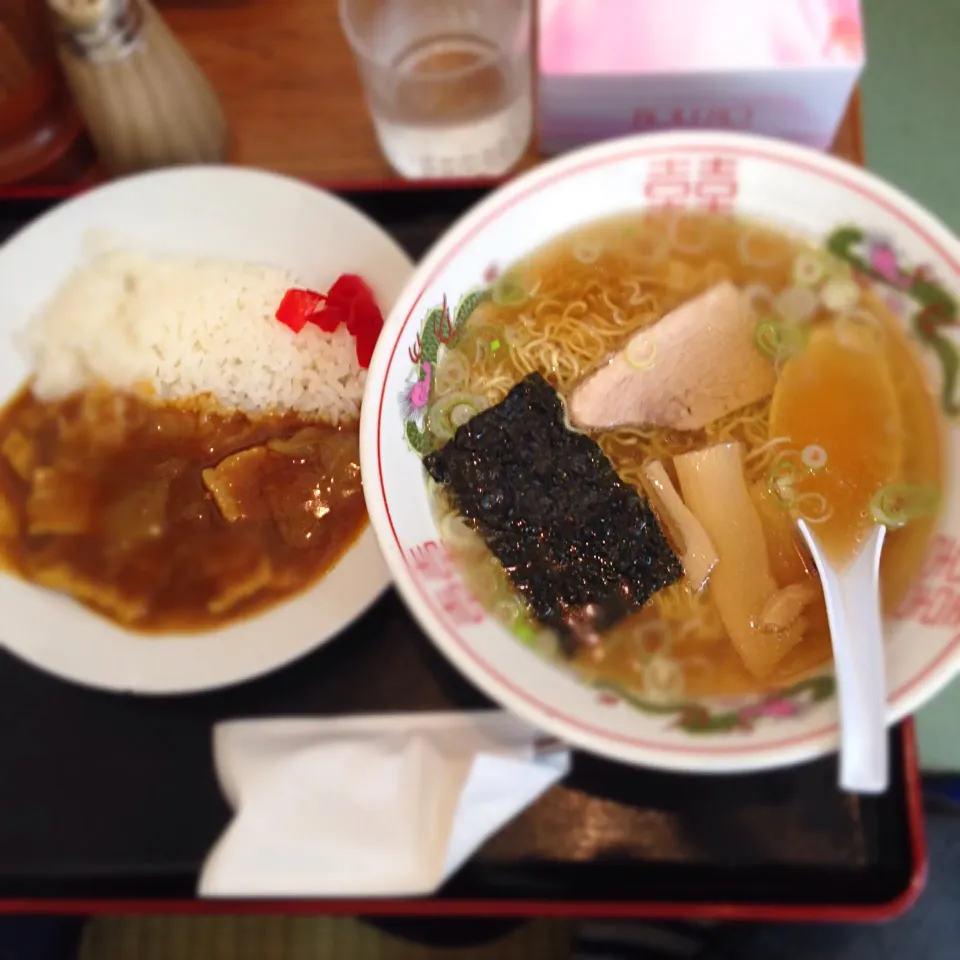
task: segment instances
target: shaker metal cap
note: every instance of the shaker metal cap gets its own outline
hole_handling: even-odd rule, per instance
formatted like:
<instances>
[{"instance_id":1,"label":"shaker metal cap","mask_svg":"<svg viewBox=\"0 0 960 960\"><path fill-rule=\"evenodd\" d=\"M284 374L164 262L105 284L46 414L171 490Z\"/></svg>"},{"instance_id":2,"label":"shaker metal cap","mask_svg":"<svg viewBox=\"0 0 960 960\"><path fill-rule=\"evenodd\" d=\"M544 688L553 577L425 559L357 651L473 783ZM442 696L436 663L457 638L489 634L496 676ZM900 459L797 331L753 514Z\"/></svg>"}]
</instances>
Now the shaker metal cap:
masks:
<instances>
[{"instance_id":1,"label":"shaker metal cap","mask_svg":"<svg viewBox=\"0 0 960 960\"><path fill-rule=\"evenodd\" d=\"M139 0L47 0L54 14L56 28L60 37L77 57L92 62L106 62L124 58L137 46L144 19L143 10Z\"/></svg>"}]
</instances>

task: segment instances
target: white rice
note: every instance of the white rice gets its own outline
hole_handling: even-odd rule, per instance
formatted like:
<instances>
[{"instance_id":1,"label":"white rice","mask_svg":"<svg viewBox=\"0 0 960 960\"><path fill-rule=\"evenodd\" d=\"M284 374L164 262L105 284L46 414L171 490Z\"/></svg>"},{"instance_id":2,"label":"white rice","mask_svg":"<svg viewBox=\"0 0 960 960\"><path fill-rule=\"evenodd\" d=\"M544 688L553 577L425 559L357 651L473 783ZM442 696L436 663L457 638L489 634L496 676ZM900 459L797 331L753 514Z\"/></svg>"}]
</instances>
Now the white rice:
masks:
<instances>
[{"instance_id":1,"label":"white rice","mask_svg":"<svg viewBox=\"0 0 960 960\"><path fill-rule=\"evenodd\" d=\"M72 274L43 312L31 321L20 340L34 371L33 390L39 398L54 400L101 382L122 390L149 389L160 399L187 399L211 394L221 405L253 414L279 410L300 412L333 423L357 419L366 374L356 361L355 342L343 326L330 335L310 323L297 335L274 318L286 289L301 285L296 276L279 268L224 261L152 256L117 250L99 258Z\"/></svg>"}]
</instances>

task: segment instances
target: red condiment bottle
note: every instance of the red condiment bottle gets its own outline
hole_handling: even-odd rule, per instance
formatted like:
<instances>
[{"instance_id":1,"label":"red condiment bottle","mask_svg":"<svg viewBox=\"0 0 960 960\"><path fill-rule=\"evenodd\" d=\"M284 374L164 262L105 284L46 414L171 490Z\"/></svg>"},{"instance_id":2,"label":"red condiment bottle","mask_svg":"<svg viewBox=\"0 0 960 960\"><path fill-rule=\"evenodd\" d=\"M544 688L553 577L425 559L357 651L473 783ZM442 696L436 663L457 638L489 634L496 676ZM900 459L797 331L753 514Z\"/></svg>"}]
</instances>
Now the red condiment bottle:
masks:
<instances>
[{"instance_id":1,"label":"red condiment bottle","mask_svg":"<svg viewBox=\"0 0 960 960\"><path fill-rule=\"evenodd\" d=\"M0 187L73 182L91 169L95 161L95 154L59 69L46 9L39 0L0 0Z\"/></svg>"}]
</instances>

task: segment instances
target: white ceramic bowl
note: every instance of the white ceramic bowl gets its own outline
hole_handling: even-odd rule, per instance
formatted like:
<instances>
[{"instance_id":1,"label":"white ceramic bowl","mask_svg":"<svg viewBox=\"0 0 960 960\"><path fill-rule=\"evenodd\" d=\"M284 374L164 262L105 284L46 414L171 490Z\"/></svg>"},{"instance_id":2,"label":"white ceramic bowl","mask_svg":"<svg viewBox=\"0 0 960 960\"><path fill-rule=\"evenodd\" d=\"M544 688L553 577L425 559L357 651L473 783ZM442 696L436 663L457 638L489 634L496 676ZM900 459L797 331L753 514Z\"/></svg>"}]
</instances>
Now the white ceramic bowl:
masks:
<instances>
[{"instance_id":1,"label":"white ceramic bowl","mask_svg":"<svg viewBox=\"0 0 960 960\"><path fill-rule=\"evenodd\" d=\"M859 169L825 155L766 138L710 133L671 133L618 140L584 150L539 167L498 190L454 225L419 266L386 324L370 370L361 422L361 454L367 503L380 545L400 592L425 631L448 658L483 691L520 716L579 747L617 760L684 771L744 771L792 764L837 748L838 734L835 686L830 670L771 696L705 702L651 714L578 681L571 673L531 652L488 616L477 613L455 570L444 564L429 506L420 459L407 443L399 399L414 368L411 356L429 310L446 298L452 309L467 292L481 286L490 266L506 266L560 232L596 218L635 210L667 199L693 206L728 204L735 210L820 241L839 225L856 224L868 237L889 239L906 271L922 265L952 297L960 296L960 244L941 223L900 192ZM956 325L937 327L938 346L920 341L919 349L930 369L931 389L945 396L949 477L941 523L919 589L886 626L890 723L906 716L935 694L960 669L960 490L956 483L960 450L960 387L947 373L958 357ZM908 297L900 296L905 311L914 309Z\"/></svg>"},{"instance_id":2,"label":"white ceramic bowl","mask_svg":"<svg viewBox=\"0 0 960 960\"><path fill-rule=\"evenodd\" d=\"M359 273L367 279L385 310L392 304L412 272L412 263L396 243L376 224L334 196L298 181L259 171L222 167L184 167L122 179L58 206L0 246L0 402L5 403L30 373L22 357L12 346L11 339L103 237L149 252L233 259L277 265L295 272L306 285L325 290L341 272ZM369 527L335 567L309 590L270 610L211 632L146 638L130 633L65 597L0 573L0 646L40 668L74 682L124 692L179 693L209 689L252 678L284 665L329 640L371 605L390 581Z\"/></svg>"}]
</instances>

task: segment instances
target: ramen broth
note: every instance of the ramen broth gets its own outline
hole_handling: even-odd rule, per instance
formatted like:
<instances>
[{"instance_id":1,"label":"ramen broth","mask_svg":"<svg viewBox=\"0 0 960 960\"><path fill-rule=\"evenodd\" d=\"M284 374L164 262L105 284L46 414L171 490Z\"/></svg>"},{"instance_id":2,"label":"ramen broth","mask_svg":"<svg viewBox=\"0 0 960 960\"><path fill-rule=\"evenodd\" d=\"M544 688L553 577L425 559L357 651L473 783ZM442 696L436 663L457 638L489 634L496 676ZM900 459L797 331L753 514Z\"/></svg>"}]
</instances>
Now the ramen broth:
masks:
<instances>
[{"instance_id":1,"label":"ramen broth","mask_svg":"<svg viewBox=\"0 0 960 960\"><path fill-rule=\"evenodd\" d=\"M942 465L938 419L921 367L898 322L878 296L855 278L846 264L799 239L758 224L714 214L673 213L619 218L587 225L547 245L506 272L441 355L436 368L426 424L438 446L471 414L501 401L514 384L538 370L564 397L637 333L696 296L729 280L743 293L756 316L756 348L771 358L778 380L771 396L708 423L703 429L681 431L639 424L591 432L622 479L643 491L644 465L659 460L679 490L673 458L724 443L740 443L744 478L761 523L775 586L805 585L813 598L803 610L802 637L764 677L746 670L712 599L710 579L699 591L685 579L657 593L647 605L603 634L598 644L577 649L571 663L590 679L612 682L647 699L663 701L764 690L808 673L830 660L830 639L819 580L794 525L797 515L818 523L836 560L850 558L872 522L879 488L908 496L925 490L925 506L889 532L881 561L882 604L889 613L901 599L921 561L932 529ZM477 532L458 515L445 491L434 485L433 496L441 537L478 599L522 641L552 653L557 640L536 621ZM690 344L691 363L697 353L719 363L709 343Z\"/></svg>"}]
</instances>

